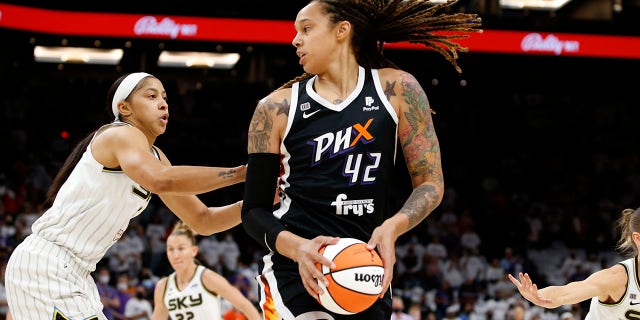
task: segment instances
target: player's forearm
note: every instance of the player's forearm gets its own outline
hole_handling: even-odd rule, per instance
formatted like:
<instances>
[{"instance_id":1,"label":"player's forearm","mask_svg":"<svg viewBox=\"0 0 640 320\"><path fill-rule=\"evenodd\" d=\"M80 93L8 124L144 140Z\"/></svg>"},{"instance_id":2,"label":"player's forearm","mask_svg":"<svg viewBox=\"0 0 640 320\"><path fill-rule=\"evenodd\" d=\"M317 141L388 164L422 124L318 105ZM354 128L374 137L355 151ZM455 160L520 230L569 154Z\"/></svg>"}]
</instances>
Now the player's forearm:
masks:
<instances>
[{"instance_id":1,"label":"player's forearm","mask_svg":"<svg viewBox=\"0 0 640 320\"><path fill-rule=\"evenodd\" d=\"M584 289L580 287L578 283L573 282L563 286L549 286L542 289L538 291L540 295L547 298L551 300L551 305L545 305L545 307L550 308L556 308L565 305L570 305L578 303L592 297L583 295Z\"/></svg>"},{"instance_id":2,"label":"player's forearm","mask_svg":"<svg viewBox=\"0 0 640 320\"><path fill-rule=\"evenodd\" d=\"M280 232L276 240L276 244L277 252L284 256L296 261L296 254L299 246L305 239L289 231L284 231Z\"/></svg>"},{"instance_id":3,"label":"player's forearm","mask_svg":"<svg viewBox=\"0 0 640 320\"><path fill-rule=\"evenodd\" d=\"M220 167L177 166L168 168L164 173L159 175L153 184L150 191L158 194L164 193L168 194L187 195L193 195L205 193L244 181L246 176L246 168L243 164L242 166L226 168Z\"/></svg>"},{"instance_id":4,"label":"player's forearm","mask_svg":"<svg viewBox=\"0 0 640 320\"><path fill-rule=\"evenodd\" d=\"M400 230L401 234L413 228L421 222L425 218L441 203L443 195L443 186L429 183L426 183L415 188L406 201L404 205L400 210L399 213L407 217L407 223L403 230Z\"/></svg>"},{"instance_id":5,"label":"player's forearm","mask_svg":"<svg viewBox=\"0 0 640 320\"><path fill-rule=\"evenodd\" d=\"M209 235L227 230L233 228L241 223L241 219L242 201L239 201L225 206L217 207L208 207L207 212L207 222L204 223L205 228L201 234L204 235Z\"/></svg>"},{"instance_id":6,"label":"player's forearm","mask_svg":"<svg viewBox=\"0 0 640 320\"><path fill-rule=\"evenodd\" d=\"M259 312L257 310L249 300L246 300L240 304L238 308L248 320L257 320L261 319Z\"/></svg>"}]
</instances>

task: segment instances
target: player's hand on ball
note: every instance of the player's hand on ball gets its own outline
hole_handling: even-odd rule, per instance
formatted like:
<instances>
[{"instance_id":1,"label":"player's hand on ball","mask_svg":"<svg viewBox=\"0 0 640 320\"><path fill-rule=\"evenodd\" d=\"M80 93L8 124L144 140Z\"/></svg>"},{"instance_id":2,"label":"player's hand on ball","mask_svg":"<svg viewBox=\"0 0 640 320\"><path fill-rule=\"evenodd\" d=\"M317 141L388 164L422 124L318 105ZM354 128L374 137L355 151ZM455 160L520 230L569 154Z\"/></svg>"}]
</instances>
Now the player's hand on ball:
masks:
<instances>
[{"instance_id":1,"label":"player's hand on ball","mask_svg":"<svg viewBox=\"0 0 640 320\"><path fill-rule=\"evenodd\" d=\"M337 243L339 239L338 237L319 236L313 239L303 241L297 248L296 260L298 264L300 274L304 287L311 296L318 299L319 294L325 293L318 284L317 279L322 280L326 287L330 284L328 282L320 270L316 266L316 262L330 268L334 268L333 262L323 256L318 252L320 248L329 244L333 244Z\"/></svg>"},{"instance_id":2,"label":"player's hand on ball","mask_svg":"<svg viewBox=\"0 0 640 320\"><path fill-rule=\"evenodd\" d=\"M376 249L383 263L384 269L384 274L382 282L382 289L379 298L383 298L391 283L393 275L393 269L396 261L395 248L395 242L397 238L394 231L389 224L384 223L375 229L374 230L370 239L367 244L367 249L372 250Z\"/></svg>"}]
</instances>

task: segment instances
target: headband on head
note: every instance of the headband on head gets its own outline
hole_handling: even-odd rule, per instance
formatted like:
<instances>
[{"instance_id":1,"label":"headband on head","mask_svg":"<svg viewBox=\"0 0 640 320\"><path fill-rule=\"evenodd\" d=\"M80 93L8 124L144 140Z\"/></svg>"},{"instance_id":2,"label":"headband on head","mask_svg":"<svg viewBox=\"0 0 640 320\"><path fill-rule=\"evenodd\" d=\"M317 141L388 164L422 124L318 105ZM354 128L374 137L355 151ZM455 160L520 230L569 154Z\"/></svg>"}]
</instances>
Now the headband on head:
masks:
<instances>
[{"instance_id":1,"label":"headband on head","mask_svg":"<svg viewBox=\"0 0 640 320\"><path fill-rule=\"evenodd\" d=\"M140 81L144 78L151 75L147 73L143 72L139 72L130 74L124 78L120 84L115 92L112 102L112 111L117 121L119 117L118 107L118 103L126 99Z\"/></svg>"}]
</instances>

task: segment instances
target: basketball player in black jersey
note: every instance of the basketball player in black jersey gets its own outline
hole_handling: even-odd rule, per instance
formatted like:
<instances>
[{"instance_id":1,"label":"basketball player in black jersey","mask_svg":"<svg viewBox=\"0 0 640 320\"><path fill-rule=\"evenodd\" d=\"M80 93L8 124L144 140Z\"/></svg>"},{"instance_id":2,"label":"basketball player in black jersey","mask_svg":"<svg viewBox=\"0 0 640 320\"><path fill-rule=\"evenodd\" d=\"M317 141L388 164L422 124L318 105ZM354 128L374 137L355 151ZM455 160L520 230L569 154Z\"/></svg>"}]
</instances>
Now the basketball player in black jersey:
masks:
<instances>
[{"instance_id":1,"label":"basketball player in black jersey","mask_svg":"<svg viewBox=\"0 0 640 320\"><path fill-rule=\"evenodd\" d=\"M446 14L449 4L433 4L428 1L344 0L313 0L299 12L295 21L296 35L292 42L305 73L270 94L258 103L249 127L248 144L249 160L242 218L245 230L271 252L263 258L258 280L261 288L261 305L265 319L389 319L391 312L390 284L395 260L395 242L398 237L418 224L440 204L444 188L439 147L426 94L412 75L399 69L382 55L383 41L408 41L420 42L439 51L459 70L456 62L457 52L464 49L448 37L431 32L452 30L465 32L453 36L465 37L466 32L479 30L480 20L475 14ZM379 301L360 314L346 316L330 313L315 300L321 290L316 280L323 277L314 264L332 265L317 252L323 246L337 241L339 237L352 237L367 242L371 250L377 249L383 259L385 272ZM399 141L413 184L413 192L399 212L388 212L392 173ZM279 209L272 211L273 193L282 166L280 179L282 194Z\"/></svg>"}]
</instances>

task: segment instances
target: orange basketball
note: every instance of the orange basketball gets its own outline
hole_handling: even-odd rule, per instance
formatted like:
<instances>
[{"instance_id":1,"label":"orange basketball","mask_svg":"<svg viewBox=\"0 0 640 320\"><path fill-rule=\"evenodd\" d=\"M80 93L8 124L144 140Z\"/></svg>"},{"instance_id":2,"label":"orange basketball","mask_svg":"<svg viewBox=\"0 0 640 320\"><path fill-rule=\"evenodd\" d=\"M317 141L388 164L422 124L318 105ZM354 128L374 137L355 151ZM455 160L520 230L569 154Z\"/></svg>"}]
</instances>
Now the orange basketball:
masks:
<instances>
[{"instance_id":1,"label":"orange basketball","mask_svg":"<svg viewBox=\"0 0 640 320\"><path fill-rule=\"evenodd\" d=\"M329 286L325 287L319 280L318 284L325 292L319 298L319 302L327 309L335 313L348 315L357 313L365 310L374 304L382 290L382 279L384 272L382 261L376 251L371 251L366 248L366 243L360 240L352 238L341 238L337 244L325 246L318 251L335 264L336 268L330 269L317 263L318 268L329 281Z\"/></svg>"}]
</instances>

